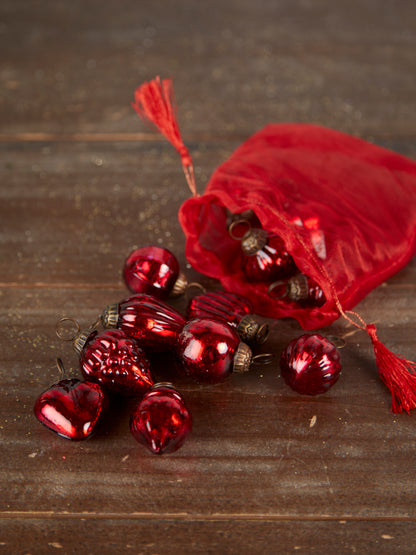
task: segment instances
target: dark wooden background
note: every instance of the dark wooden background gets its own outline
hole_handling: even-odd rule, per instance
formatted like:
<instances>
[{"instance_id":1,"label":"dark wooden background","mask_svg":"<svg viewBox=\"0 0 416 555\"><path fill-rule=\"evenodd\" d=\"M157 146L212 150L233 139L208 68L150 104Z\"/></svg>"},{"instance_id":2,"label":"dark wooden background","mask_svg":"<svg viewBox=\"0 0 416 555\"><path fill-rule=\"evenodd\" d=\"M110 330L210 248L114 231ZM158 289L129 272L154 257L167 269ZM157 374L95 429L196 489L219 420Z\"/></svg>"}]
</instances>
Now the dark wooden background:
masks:
<instances>
[{"instance_id":1,"label":"dark wooden background","mask_svg":"<svg viewBox=\"0 0 416 555\"><path fill-rule=\"evenodd\" d=\"M93 321L103 306L127 295L120 276L123 261L134 245L159 244L173 250L191 279L200 277L186 266L183 236L175 215L188 194L178 157L170 145L142 124L129 105L136 86L156 75L173 76L183 136L194 158L198 186L201 193L211 173L240 142L268 122L291 121L313 122L344 130L416 159L416 6L413 0L233 0L193 1L3 0L0 7L1 89L0 112L0 238L1 352L0 425L1 438L0 553L21 554L70 553L236 553L415 553L416 415L391 415L389 393L378 378L370 342L363 332L351 333L342 352L343 375L328 394L311 399L296 395L281 381L277 365L259 369L216 386L202 387L186 382L178 383L194 416L194 432L182 449L171 455L156 458L135 442L128 429L129 406L116 404L103 429L87 442L72 443L51 433L36 421L31 411L36 397L59 377L54 360L61 355L70 374L78 375L76 355L54 335L55 322L63 315L75 316L84 326ZM365 319L377 322L380 337L390 348L416 361L415 261L368 296L357 308ZM301 331L294 321L274 321L268 348L277 353ZM341 320L321 333L341 336L353 330Z\"/></svg>"}]
</instances>

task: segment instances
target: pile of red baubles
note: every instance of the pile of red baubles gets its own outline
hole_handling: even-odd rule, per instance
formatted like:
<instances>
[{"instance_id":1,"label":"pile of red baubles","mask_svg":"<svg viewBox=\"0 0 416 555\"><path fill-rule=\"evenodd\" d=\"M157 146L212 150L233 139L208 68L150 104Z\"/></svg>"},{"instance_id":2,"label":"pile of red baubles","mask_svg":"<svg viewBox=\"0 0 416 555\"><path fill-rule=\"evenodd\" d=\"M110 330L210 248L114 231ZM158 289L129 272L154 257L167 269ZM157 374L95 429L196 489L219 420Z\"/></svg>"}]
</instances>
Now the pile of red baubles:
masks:
<instances>
[{"instance_id":1,"label":"pile of red baubles","mask_svg":"<svg viewBox=\"0 0 416 555\"><path fill-rule=\"evenodd\" d=\"M191 300L185 317L164 301L170 296L182 294L188 285L175 256L163 247L150 246L134 250L126 260L124 268L124 280L133 295L104 309L99 319L99 325L78 332L73 339L84 381L75 378L60 380L37 398L34 410L39 421L58 434L69 439L83 439L92 435L106 411L111 393L139 399L131 414L130 429L135 439L157 454L173 452L181 446L191 430L192 418L181 395L170 382L154 383L149 355L164 352L172 353L174 366L179 374L185 374L199 383L213 384L224 380L232 373L246 372L255 361L251 348L266 341L268 331L267 324L261 324L254 318L252 304L244 297L223 291L199 294ZM324 300L322 289L305 275L301 277L306 286L292 285L294 279L299 283L299 272L280 238L255 227L242 234L242 270L249 280L283 284L284 295L301 304L319 306ZM298 393L313 395L326 392L337 380L341 370L339 355L334 345L324 337L315 334L302 336L290 343L281 356L281 373L287 383Z\"/></svg>"}]
</instances>

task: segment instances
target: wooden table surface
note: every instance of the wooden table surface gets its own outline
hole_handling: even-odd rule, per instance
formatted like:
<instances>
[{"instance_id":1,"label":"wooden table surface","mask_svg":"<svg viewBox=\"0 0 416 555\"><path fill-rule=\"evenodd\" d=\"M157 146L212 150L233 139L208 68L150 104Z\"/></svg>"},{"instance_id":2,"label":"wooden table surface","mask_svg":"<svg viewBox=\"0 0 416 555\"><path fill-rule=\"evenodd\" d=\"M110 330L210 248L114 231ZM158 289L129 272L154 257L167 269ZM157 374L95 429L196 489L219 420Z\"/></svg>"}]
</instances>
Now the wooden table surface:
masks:
<instances>
[{"instance_id":1,"label":"wooden table surface","mask_svg":"<svg viewBox=\"0 0 416 555\"><path fill-rule=\"evenodd\" d=\"M104 306L127 295L121 277L123 261L134 245L159 244L174 251L187 275L210 287L216 285L187 266L177 210L188 194L178 156L167 142L144 126L130 107L135 87L156 75L173 76L183 137L194 158L198 188L201 193L213 170L246 138L267 123L285 121L314 122L351 133L416 159L416 6L413 0L311 0L214 0L210 2L175 1L3 0L0 10L1 82L0 116L1 182L0 222L1 368L0 412L1 454L1 519L0 554L81 553L181 554L186 553L416 553L416 414L390 414L390 393L379 380L369 339L340 320L321 333L347 336L341 380L325 395L308 398L297 395L284 384L276 364L210 387L177 380L194 418L193 434L175 454L157 457L135 442L127 428L131 402L114 404L105 426L90 440L70 443L41 426L32 415L36 396L59 378L54 359L61 355L70 375L80 376L75 353L55 336L55 322L62 316L74 316L84 325L91 323ZM389 348L416 361L415 261L370 294L357 308L365 320L377 322L380 337ZM272 321L268 349L277 354L301 331L295 320ZM159 361L156 372L169 377L169 362ZM186 302L181 298L174 305L182 311Z\"/></svg>"}]
</instances>

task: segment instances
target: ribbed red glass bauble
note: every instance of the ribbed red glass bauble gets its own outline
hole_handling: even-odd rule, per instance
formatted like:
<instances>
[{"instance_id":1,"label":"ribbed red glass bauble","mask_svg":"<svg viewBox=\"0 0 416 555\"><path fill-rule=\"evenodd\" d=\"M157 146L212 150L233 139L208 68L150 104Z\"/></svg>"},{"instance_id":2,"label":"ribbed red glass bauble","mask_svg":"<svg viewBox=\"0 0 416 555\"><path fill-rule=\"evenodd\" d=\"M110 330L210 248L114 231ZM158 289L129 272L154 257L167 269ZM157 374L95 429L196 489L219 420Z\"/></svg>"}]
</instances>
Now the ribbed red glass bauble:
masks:
<instances>
[{"instance_id":1,"label":"ribbed red glass bauble","mask_svg":"<svg viewBox=\"0 0 416 555\"><path fill-rule=\"evenodd\" d=\"M127 286L133 293L147 293L159 298L167 298L171 292L178 278L180 271L179 264L175 256L167 249L156 246L146 246L132 251L125 261L123 273L124 279Z\"/></svg>"},{"instance_id":2,"label":"ribbed red glass bauble","mask_svg":"<svg viewBox=\"0 0 416 555\"><path fill-rule=\"evenodd\" d=\"M130 430L137 441L145 446L155 454L174 452L182 446L192 427L192 419L181 395L169 384L157 384L142 399L130 418Z\"/></svg>"},{"instance_id":3,"label":"ribbed red glass bauble","mask_svg":"<svg viewBox=\"0 0 416 555\"><path fill-rule=\"evenodd\" d=\"M150 352L161 352L171 350L178 335L186 322L181 314L165 303L147 294L138 294L129 297L117 304L107 306L103 313L102 320L105 327L116 327L124 332L127 336L135 339L140 348Z\"/></svg>"},{"instance_id":4,"label":"ribbed red glass bauble","mask_svg":"<svg viewBox=\"0 0 416 555\"><path fill-rule=\"evenodd\" d=\"M243 296L223 291L211 292L198 295L190 301L187 311L187 315L188 319L198 318L203 318L207 317L221 320L236 328L243 317L253 313L253 308L251 303Z\"/></svg>"},{"instance_id":5,"label":"ribbed red glass bauble","mask_svg":"<svg viewBox=\"0 0 416 555\"><path fill-rule=\"evenodd\" d=\"M305 334L291 341L282 354L280 362L281 374L288 385L294 390L299 393L309 395L314 395L325 393L338 379L341 372L340 356L335 345L326 338L318 334Z\"/></svg>"},{"instance_id":6,"label":"ribbed red glass bauble","mask_svg":"<svg viewBox=\"0 0 416 555\"><path fill-rule=\"evenodd\" d=\"M123 331L115 329L101 332L93 331L88 337L80 353L79 359L81 371L84 377L101 385L111 392L132 396L141 394L148 390L153 384L149 363L144 353L137 345L134 339L128 338Z\"/></svg>"},{"instance_id":7,"label":"ribbed red glass bauble","mask_svg":"<svg viewBox=\"0 0 416 555\"><path fill-rule=\"evenodd\" d=\"M107 395L99 384L80 380L74 378L62 380L54 384L39 396L34 407L34 412L37 419L44 425L61 436L68 439L77 440L88 438L95 430L108 404Z\"/></svg>"},{"instance_id":8,"label":"ribbed red glass bauble","mask_svg":"<svg viewBox=\"0 0 416 555\"><path fill-rule=\"evenodd\" d=\"M242 239L243 258L242 259L242 270L248 280L252 282L271 282L288 276L296 272L296 267L292 257L288 252L282 239L277 235L268 233L263 230L252 229Z\"/></svg>"},{"instance_id":9,"label":"ribbed red glass bauble","mask_svg":"<svg viewBox=\"0 0 416 555\"><path fill-rule=\"evenodd\" d=\"M176 355L185 373L199 382L214 383L221 381L231 374L233 367L234 357L239 346L240 340L236 331L227 324L218 320L197 318L188 322L184 327L178 337L175 348Z\"/></svg>"},{"instance_id":10,"label":"ribbed red glass bauble","mask_svg":"<svg viewBox=\"0 0 416 555\"><path fill-rule=\"evenodd\" d=\"M240 295L224 291L217 291L202 294L195 297L190 301L187 312L188 319L198 318L210 318L223 321L234 327L242 340L250 343L264 343L268 335L268 328L267 324L259 324L253 314L253 306L246 298Z\"/></svg>"}]
</instances>

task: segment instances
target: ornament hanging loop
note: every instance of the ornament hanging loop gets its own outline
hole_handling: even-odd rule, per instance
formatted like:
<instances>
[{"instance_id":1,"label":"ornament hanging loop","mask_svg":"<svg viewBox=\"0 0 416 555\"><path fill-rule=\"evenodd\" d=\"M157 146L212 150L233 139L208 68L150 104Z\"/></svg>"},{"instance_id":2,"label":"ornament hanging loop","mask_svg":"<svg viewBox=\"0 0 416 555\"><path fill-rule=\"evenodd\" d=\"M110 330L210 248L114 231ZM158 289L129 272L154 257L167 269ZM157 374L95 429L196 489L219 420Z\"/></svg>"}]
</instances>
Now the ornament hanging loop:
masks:
<instances>
[{"instance_id":1,"label":"ornament hanging loop","mask_svg":"<svg viewBox=\"0 0 416 555\"><path fill-rule=\"evenodd\" d=\"M341 349L345 347L346 345L346 341L344 337L340 336L328 336L327 338L337 349Z\"/></svg>"},{"instance_id":2,"label":"ornament hanging loop","mask_svg":"<svg viewBox=\"0 0 416 555\"><path fill-rule=\"evenodd\" d=\"M228 232L231 238L237 241L241 241L245 235L251 231L252 227L249 221L242 219L237 219L230 224L228 228ZM236 231L240 226L245 226L241 232L237 233Z\"/></svg>"},{"instance_id":3,"label":"ornament hanging loop","mask_svg":"<svg viewBox=\"0 0 416 555\"><path fill-rule=\"evenodd\" d=\"M73 341L77 336L81 330L79 322L72 318L67 317L63 317L56 323L55 330L57 337L63 341ZM70 328L68 329L66 325L67 321L72 324L72 329Z\"/></svg>"},{"instance_id":4,"label":"ornament hanging loop","mask_svg":"<svg viewBox=\"0 0 416 555\"><path fill-rule=\"evenodd\" d=\"M60 376L63 380L65 378L66 372L62 359L58 357L56 360L56 362Z\"/></svg>"},{"instance_id":5,"label":"ornament hanging loop","mask_svg":"<svg viewBox=\"0 0 416 555\"><path fill-rule=\"evenodd\" d=\"M205 294L207 291L205 287L201 284L197 282L190 282L189 284L188 282L185 292L185 297L187 301L188 302L192 300L193 298L199 294ZM189 290L194 289L199 291L199 293L191 294Z\"/></svg>"},{"instance_id":6,"label":"ornament hanging loop","mask_svg":"<svg viewBox=\"0 0 416 555\"><path fill-rule=\"evenodd\" d=\"M275 359L275 355L272 353L262 353L252 357L251 365L267 365L272 364Z\"/></svg>"},{"instance_id":7,"label":"ornament hanging loop","mask_svg":"<svg viewBox=\"0 0 416 555\"><path fill-rule=\"evenodd\" d=\"M281 280L273 282L269 287L268 290L268 294L271 298L279 300L286 298L288 295L288 283L282 280Z\"/></svg>"}]
</instances>

